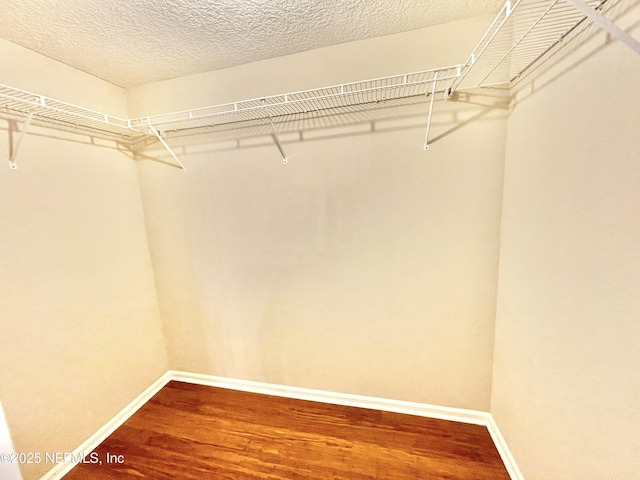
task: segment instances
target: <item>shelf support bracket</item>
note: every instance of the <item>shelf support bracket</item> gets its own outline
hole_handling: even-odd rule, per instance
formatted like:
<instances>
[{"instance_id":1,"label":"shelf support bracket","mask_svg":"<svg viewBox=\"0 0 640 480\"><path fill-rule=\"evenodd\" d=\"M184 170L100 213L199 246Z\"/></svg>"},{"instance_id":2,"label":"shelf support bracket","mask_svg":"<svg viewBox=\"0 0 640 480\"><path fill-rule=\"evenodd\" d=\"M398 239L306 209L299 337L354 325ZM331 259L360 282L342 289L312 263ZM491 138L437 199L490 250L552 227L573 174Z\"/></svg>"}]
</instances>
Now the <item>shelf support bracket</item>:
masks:
<instances>
[{"instance_id":1,"label":"shelf support bracket","mask_svg":"<svg viewBox=\"0 0 640 480\"><path fill-rule=\"evenodd\" d=\"M31 123L33 116L33 110L27 116L24 123L23 128L18 137L13 147L11 156L9 160L9 165L10 169L17 169L17 165L16 160L21 144Z\"/></svg>"},{"instance_id":2,"label":"shelf support bracket","mask_svg":"<svg viewBox=\"0 0 640 480\"><path fill-rule=\"evenodd\" d=\"M283 147L272 119L267 110L266 114L270 124L272 132L271 136L279 151L282 157L283 165L288 165L288 159ZM265 99L262 99L261 103L265 106Z\"/></svg>"},{"instance_id":3,"label":"shelf support bracket","mask_svg":"<svg viewBox=\"0 0 640 480\"><path fill-rule=\"evenodd\" d=\"M183 172L186 172L186 169L182 163L170 147L162 137L156 128L152 125L148 125L151 131L173 158L181 168Z\"/></svg>"},{"instance_id":4,"label":"shelf support bracket","mask_svg":"<svg viewBox=\"0 0 640 480\"><path fill-rule=\"evenodd\" d=\"M640 55L640 42L624 30L619 27L595 9L584 3L584 0L566 0L571 4L592 22L607 32L613 37L622 42L632 49L636 54Z\"/></svg>"},{"instance_id":5,"label":"shelf support bracket","mask_svg":"<svg viewBox=\"0 0 640 480\"><path fill-rule=\"evenodd\" d=\"M288 159L280 140L274 124L271 118L272 117L269 117L269 121L272 129L272 137L282 157L283 163L285 165L288 163Z\"/></svg>"},{"instance_id":6,"label":"shelf support bracket","mask_svg":"<svg viewBox=\"0 0 640 480\"><path fill-rule=\"evenodd\" d=\"M430 95L430 104L428 113L428 117L425 136L424 150L428 151L430 147L429 144L429 136L432 118L433 109L435 97L436 88L437 84L437 71L434 75L433 83L432 83Z\"/></svg>"}]
</instances>

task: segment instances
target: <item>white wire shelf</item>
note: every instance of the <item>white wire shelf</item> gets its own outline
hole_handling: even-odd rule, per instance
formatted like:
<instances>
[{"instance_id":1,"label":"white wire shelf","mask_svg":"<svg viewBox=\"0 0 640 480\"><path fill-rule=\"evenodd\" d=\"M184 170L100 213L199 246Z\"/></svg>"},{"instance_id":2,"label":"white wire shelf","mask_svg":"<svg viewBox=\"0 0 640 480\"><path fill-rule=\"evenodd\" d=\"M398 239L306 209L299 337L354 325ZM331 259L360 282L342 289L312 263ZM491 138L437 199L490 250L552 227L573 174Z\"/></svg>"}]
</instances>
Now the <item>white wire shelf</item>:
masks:
<instances>
[{"instance_id":1,"label":"white wire shelf","mask_svg":"<svg viewBox=\"0 0 640 480\"><path fill-rule=\"evenodd\" d=\"M35 120L46 125L80 130L108 137L120 136L126 139L131 139L146 134L131 126L129 120L110 115L16 88L0 84L0 113L21 116L27 116L31 114Z\"/></svg>"},{"instance_id":2,"label":"white wire shelf","mask_svg":"<svg viewBox=\"0 0 640 480\"><path fill-rule=\"evenodd\" d=\"M586 16L566 0L512 0L505 4L464 65L462 75L455 81L454 89L463 89L494 86L507 86L514 82L534 64L563 41L578 26L586 20ZM613 4L615 0L583 0L585 5L596 10L601 10L605 4Z\"/></svg>"},{"instance_id":3,"label":"white wire shelf","mask_svg":"<svg viewBox=\"0 0 640 480\"><path fill-rule=\"evenodd\" d=\"M0 85L0 114L15 115L44 125L75 130L100 137L114 139L131 147L144 138L155 138L163 143L167 135L189 135L209 131L238 130L254 126L270 126L276 139L275 126L290 121L303 125L309 119L371 111L403 101L422 101L429 96L431 101L428 111L430 120L435 93L500 85L507 87L558 45L594 12L614 4L617 0L508 0L465 63L441 68L258 98L170 113L129 119L121 118L4 85ZM637 41L619 32L625 42L631 44Z\"/></svg>"},{"instance_id":4,"label":"white wire shelf","mask_svg":"<svg viewBox=\"0 0 640 480\"><path fill-rule=\"evenodd\" d=\"M130 120L132 127L142 131L152 125L158 130L167 132L206 128L225 127L234 128L237 124L268 123L270 118L298 118L323 112L337 114L369 109L378 105L400 99L422 96L429 94L445 92L451 88L454 82L461 74L461 65L441 68L338 85L259 98L166 114L136 118Z\"/></svg>"}]
</instances>

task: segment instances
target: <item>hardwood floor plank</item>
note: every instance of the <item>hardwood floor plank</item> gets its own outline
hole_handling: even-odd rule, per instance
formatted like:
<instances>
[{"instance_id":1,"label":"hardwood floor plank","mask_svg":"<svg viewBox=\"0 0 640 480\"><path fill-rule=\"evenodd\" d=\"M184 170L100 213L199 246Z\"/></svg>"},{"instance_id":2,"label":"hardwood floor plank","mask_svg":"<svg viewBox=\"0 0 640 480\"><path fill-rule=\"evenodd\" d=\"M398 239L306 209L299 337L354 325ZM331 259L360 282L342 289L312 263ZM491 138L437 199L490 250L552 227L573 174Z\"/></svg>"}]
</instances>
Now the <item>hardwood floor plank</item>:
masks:
<instances>
[{"instance_id":1,"label":"hardwood floor plank","mask_svg":"<svg viewBox=\"0 0 640 480\"><path fill-rule=\"evenodd\" d=\"M491 439L486 427L388 412L262 395L172 381L93 451L102 464L81 463L65 476L65 480L155 479L186 479L296 480L301 479L368 480L377 479L412 480L420 479L457 480L509 480L509 476ZM122 455L123 463L107 463L107 455Z\"/></svg>"}]
</instances>

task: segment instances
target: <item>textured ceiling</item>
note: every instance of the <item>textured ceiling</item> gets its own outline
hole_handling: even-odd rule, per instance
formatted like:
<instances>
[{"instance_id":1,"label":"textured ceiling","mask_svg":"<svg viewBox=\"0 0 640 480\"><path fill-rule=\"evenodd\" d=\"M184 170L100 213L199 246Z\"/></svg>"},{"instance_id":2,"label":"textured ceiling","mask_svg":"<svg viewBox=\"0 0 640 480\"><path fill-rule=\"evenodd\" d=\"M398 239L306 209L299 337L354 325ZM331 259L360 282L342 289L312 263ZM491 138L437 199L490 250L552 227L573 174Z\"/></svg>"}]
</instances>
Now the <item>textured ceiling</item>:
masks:
<instances>
[{"instance_id":1,"label":"textured ceiling","mask_svg":"<svg viewBox=\"0 0 640 480\"><path fill-rule=\"evenodd\" d=\"M501 6L501 0L0 0L0 36L6 39L121 86L129 86L227 67L345 42L401 32L495 11Z\"/></svg>"}]
</instances>

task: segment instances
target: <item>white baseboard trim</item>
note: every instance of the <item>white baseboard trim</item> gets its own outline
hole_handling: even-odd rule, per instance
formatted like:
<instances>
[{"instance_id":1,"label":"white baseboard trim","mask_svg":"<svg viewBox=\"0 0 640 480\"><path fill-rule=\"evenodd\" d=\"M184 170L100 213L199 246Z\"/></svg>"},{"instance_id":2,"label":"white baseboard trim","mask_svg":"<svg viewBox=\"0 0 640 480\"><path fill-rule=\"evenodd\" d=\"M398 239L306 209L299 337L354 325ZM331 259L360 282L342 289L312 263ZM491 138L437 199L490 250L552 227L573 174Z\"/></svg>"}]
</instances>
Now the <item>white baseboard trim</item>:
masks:
<instances>
[{"instance_id":1,"label":"white baseboard trim","mask_svg":"<svg viewBox=\"0 0 640 480\"><path fill-rule=\"evenodd\" d=\"M273 384L215 376L176 371L170 371L171 380L179 381L202 385L291 398L386 411L479 425L486 426L506 468L512 480L525 480L522 475L492 415L488 412L448 407L349 394L339 393Z\"/></svg>"},{"instance_id":2,"label":"white baseboard trim","mask_svg":"<svg viewBox=\"0 0 640 480\"><path fill-rule=\"evenodd\" d=\"M71 453L73 458L81 458L84 453L87 456L101 443L118 428L170 381L170 372L167 372L157 380L111 419L77 448ZM68 460L58 464L44 475L40 480L59 480L71 470L76 464L71 458Z\"/></svg>"},{"instance_id":3,"label":"white baseboard trim","mask_svg":"<svg viewBox=\"0 0 640 480\"><path fill-rule=\"evenodd\" d=\"M310 389L273 384L179 371L168 371L73 452L75 459L83 453L87 455L92 451L170 381L175 381L283 397L386 411L486 426L512 480L525 480L515 462L499 429L490 413L480 411L439 406L426 404ZM59 464L47 473L41 480L59 480L75 466L73 461Z\"/></svg>"},{"instance_id":4,"label":"white baseboard trim","mask_svg":"<svg viewBox=\"0 0 640 480\"><path fill-rule=\"evenodd\" d=\"M486 426L489 432L505 466L512 480L525 480L517 464L508 447L506 442L493 417L493 415L489 414L488 422Z\"/></svg>"},{"instance_id":5,"label":"white baseboard trim","mask_svg":"<svg viewBox=\"0 0 640 480\"><path fill-rule=\"evenodd\" d=\"M486 425L488 413L477 411L395 400L303 388L236 379L183 372L171 371L171 380L256 393L305 400L386 411L481 425Z\"/></svg>"}]
</instances>

